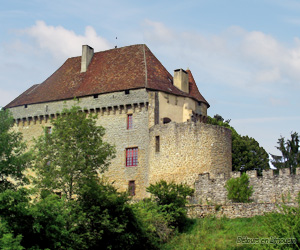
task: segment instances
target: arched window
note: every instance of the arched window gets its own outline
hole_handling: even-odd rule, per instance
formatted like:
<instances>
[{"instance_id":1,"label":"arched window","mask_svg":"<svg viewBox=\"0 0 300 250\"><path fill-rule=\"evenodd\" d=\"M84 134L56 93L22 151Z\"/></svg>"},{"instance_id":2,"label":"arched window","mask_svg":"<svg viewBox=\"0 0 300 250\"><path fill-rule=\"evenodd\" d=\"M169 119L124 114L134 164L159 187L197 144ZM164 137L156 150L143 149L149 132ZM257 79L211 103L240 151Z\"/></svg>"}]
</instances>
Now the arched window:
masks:
<instances>
[{"instance_id":1,"label":"arched window","mask_svg":"<svg viewBox=\"0 0 300 250\"><path fill-rule=\"evenodd\" d=\"M164 117L163 120L163 124L166 124L171 122L171 119L167 117Z\"/></svg>"}]
</instances>

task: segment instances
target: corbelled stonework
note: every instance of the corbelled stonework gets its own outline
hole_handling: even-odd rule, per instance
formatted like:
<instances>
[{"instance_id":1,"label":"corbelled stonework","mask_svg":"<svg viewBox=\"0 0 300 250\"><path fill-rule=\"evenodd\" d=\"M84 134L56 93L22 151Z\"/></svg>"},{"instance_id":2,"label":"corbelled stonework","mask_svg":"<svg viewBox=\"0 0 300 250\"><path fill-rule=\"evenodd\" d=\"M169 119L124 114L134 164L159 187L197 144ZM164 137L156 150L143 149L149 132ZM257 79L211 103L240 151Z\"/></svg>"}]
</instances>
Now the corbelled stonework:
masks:
<instances>
[{"instance_id":1,"label":"corbelled stonework","mask_svg":"<svg viewBox=\"0 0 300 250\"><path fill-rule=\"evenodd\" d=\"M80 57L70 58L51 76L44 82L38 85L34 85L5 107L11 110L15 120L14 130L22 132L29 146L32 145L32 138L40 136L44 127L51 126L50 120L55 118L64 108L69 108L73 105L79 105L83 112L98 114L97 125L101 125L106 129L105 140L116 147L116 157L111 162L109 169L104 175L121 191L127 191L129 184L135 186L135 199L147 198L146 188L151 183L164 179L168 181L184 182L193 186L199 174L208 172L213 176L222 173L228 175L231 169L231 132L226 128L205 124L209 104L200 93L190 70L184 71L185 77L185 87L184 91L173 85L173 78L145 45L135 45L93 54L85 72L81 72ZM128 151L133 149L137 154L133 165L127 164ZM127 126L130 118L131 126Z\"/></svg>"}]
</instances>

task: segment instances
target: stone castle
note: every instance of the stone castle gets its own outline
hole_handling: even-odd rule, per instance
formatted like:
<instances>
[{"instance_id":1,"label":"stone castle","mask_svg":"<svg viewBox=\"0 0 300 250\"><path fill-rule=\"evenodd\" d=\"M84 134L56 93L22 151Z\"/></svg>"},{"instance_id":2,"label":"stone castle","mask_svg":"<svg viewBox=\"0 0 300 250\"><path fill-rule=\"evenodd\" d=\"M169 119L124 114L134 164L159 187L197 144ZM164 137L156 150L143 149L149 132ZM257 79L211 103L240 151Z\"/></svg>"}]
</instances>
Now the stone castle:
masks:
<instances>
[{"instance_id":1,"label":"stone castle","mask_svg":"<svg viewBox=\"0 0 300 250\"><path fill-rule=\"evenodd\" d=\"M152 53L146 45L135 45L94 53L94 49L84 44L82 48L82 56L70 58L55 72L41 84L35 84L6 106L12 112L15 122L14 129L22 133L25 140L31 146L33 138L41 135L45 126L51 133L51 125L50 120L55 118L63 108L70 108L73 104L78 105L74 98L79 99L79 104L85 113L98 113L97 125L103 126L106 130L105 140L116 147L116 157L111 162L109 169L104 175L121 191L129 190L136 200L147 196L146 187L162 179L169 181L182 182L194 186L199 174L209 173L213 177L222 174L229 176L232 168L231 164L231 133L229 129L205 123L209 104L200 93L190 70L176 69L173 77Z\"/></svg>"}]
</instances>

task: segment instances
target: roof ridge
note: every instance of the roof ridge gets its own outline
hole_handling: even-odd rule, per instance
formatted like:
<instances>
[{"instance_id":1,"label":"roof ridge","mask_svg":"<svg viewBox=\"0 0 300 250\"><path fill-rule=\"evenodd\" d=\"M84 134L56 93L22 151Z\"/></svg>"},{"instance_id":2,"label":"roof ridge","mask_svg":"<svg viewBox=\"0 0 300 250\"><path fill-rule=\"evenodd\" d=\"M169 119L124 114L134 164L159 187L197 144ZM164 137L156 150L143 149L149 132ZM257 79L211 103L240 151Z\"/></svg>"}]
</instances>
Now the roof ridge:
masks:
<instances>
[{"instance_id":1,"label":"roof ridge","mask_svg":"<svg viewBox=\"0 0 300 250\"><path fill-rule=\"evenodd\" d=\"M145 71L145 88L147 88L148 79L147 64L146 56L145 51L145 44L143 44L143 53L144 57Z\"/></svg>"}]
</instances>

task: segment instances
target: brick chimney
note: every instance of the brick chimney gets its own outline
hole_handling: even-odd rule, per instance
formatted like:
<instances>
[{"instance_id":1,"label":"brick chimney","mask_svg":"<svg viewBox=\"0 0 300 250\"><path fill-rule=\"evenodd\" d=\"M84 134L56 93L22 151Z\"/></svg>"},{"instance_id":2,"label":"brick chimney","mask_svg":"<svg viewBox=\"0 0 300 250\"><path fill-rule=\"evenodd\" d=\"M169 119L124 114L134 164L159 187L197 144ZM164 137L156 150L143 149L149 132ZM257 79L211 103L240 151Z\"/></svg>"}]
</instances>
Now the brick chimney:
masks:
<instances>
[{"instance_id":1,"label":"brick chimney","mask_svg":"<svg viewBox=\"0 0 300 250\"><path fill-rule=\"evenodd\" d=\"M94 49L91 47L87 45L82 45L82 50L81 67L81 73L84 72L86 72L89 65L94 54Z\"/></svg>"},{"instance_id":2,"label":"brick chimney","mask_svg":"<svg viewBox=\"0 0 300 250\"><path fill-rule=\"evenodd\" d=\"M188 74L185 70L181 69L177 69L175 70L174 71L174 75L173 80L174 86L181 90L182 91L186 93L189 93L189 83Z\"/></svg>"}]
</instances>

